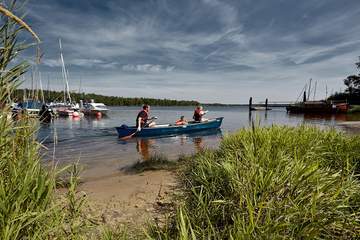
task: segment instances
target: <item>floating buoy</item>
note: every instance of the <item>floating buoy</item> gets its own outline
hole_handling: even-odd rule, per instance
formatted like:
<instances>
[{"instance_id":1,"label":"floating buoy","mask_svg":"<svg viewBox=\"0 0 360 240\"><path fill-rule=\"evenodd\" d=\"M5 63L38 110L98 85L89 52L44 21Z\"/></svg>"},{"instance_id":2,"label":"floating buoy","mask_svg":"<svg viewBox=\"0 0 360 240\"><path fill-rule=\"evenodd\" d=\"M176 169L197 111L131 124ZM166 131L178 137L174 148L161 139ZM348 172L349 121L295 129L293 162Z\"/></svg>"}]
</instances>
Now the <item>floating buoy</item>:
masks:
<instances>
[{"instance_id":1,"label":"floating buoy","mask_svg":"<svg viewBox=\"0 0 360 240\"><path fill-rule=\"evenodd\" d=\"M102 113L100 112L96 112L96 116L97 118L101 118L102 117Z\"/></svg>"},{"instance_id":2,"label":"floating buoy","mask_svg":"<svg viewBox=\"0 0 360 240\"><path fill-rule=\"evenodd\" d=\"M81 117L80 116L79 112L74 112L72 116L75 118Z\"/></svg>"}]
</instances>

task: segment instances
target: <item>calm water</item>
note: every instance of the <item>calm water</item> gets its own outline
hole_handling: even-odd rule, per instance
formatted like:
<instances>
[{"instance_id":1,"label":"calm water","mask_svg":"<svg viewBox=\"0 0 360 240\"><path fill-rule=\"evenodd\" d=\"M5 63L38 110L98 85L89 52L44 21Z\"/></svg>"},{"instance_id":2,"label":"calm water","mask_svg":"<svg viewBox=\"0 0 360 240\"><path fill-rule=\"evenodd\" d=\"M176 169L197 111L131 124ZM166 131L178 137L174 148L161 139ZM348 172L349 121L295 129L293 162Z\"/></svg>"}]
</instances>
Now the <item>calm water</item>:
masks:
<instances>
[{"instance_id":1,"label":"calm water","mask_svg":"<svg viewBox=\"0 0 360 240\"><path fill-rule=\"evenodd\" d=\"M99 119L85 117L81 119L60 118L48 125L42 125L39 132L39 138L49 150L45 154L44 159L48 161L53 159L61 164L70 163L79 160L86 170L84 175L88 178L100 178L130 166L140 160L146 159L153 154L161 154L175 160L179 156L193 153L203 148L216 147L224 134L235 131L240 128L249 126L252 120L260 121L261 125L281 124L288 125L295 125L307 123L323 126L336 126L339 121L359 120L360 116L350 116L343 115L322 117L287 114L285 108L275 108L267 113L263 111L253 112L250 117L247 107L208 107L209 112L206 117L210 118L223 116L224 120L221 131L202 132L197 134L151 139L132 139L126 142L118 140L114 127L124 124L133 125L140 107L112 107L107 117ZM193 107L153 107L150 115L158 117L157 123L173 123L179 116L183 115L188 119L192 119Z\"/></svg>"}]
</instances>

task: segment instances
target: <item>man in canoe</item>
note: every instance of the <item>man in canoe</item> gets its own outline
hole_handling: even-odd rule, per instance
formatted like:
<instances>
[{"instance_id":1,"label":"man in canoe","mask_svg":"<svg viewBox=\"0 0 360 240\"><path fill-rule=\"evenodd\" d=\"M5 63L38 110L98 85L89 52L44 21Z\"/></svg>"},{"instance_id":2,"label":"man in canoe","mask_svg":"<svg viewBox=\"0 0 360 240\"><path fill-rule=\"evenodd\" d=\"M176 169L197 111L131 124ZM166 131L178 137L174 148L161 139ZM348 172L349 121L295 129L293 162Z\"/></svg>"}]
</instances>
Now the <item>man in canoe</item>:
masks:
<instances>
[{"instance_id":1,"label":"man in canoe","mask_svg":"<svg viewBox=\"0 0 360 240\"><path fill-rule=\"evenodd\" d=\"M152 121L149 121L150 106L145 104L144 106L143 104L143 108L138 114L136 120L136 126L138 131L141 131L141 128L148 127L152 127L156 125L156 123Z\"/></svg>"},{"instance_id":2,"label":"man in canoe","mask_svg":"<svg viewBox=\"0 0 360 240\"><path fill-rule=\"evenodd\" d=\"M194 112L194 113L193 117L194 121L199 122L207 121L208 120L202 117L209 111L204 111L202 106L197 106Z\"/></svg>"}]
</instances>

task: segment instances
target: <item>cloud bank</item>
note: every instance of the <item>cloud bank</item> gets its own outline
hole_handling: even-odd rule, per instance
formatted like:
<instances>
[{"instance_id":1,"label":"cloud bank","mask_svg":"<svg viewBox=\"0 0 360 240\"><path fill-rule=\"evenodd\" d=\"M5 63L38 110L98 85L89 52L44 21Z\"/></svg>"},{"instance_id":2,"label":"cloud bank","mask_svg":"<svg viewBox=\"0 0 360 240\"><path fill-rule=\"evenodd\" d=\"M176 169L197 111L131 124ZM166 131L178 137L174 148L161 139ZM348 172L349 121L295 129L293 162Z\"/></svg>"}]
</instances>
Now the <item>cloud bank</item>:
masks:
<instances>
[{"instance_id":1,"label":"cloud bank","mask_svg":"<svg viewBox=\"0 0 360 240\"><path fill-rule=\"evenodd\" d=\"M180 99L192 99L204 102L245 103L251 95L260 102L267 97L275 101L293 101L310 77L318 81L318 98L323 97L327 84L329 91L342 88L342 79L356 71L354 64L360 54L360 7L358 0L339 1L335 0L306 0L302 1L288 0L260 0L255 2L247 0L186 0L182 1L168 0L140 1L126 0L122 1L110 0L105 1L87 0L68 1L64 0L38 0L29 2L28 20L42 38L44 55L41 71L50 76L53 88L62 89L61 81L57 80L59 69L59 55L58 38L62 38L65 60L71 75L73 88L77 88L79 82L82 78L84 89L104 94L129 96L166 97Z\"/></svg>"}]
</instances>

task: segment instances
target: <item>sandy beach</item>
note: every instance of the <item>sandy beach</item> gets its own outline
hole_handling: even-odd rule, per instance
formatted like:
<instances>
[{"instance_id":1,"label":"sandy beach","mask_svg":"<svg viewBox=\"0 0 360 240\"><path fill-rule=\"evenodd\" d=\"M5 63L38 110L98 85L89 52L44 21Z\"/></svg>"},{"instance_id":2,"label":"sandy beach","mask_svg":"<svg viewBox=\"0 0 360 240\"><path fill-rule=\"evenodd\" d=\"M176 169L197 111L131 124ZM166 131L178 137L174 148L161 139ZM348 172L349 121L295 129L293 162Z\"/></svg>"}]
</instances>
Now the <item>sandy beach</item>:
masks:
<instances>
[{"instance_id":1,"label":"sandy beach","mask_svg":"<svg viewBox=\"0 0 360 240\"><path fill-rule=\"evenodd\" d=\"M176 172L165 170L160 170L156 171L148 171L141 173L133 173L119 172L105 178L86 181L79 186L79 190L86 193L88 205L86 211L94 218L110 227L125 227L128 229L142 229L138 226L144 226L148 222L154 220L158 223L161 223L167 213L172 208L171 197L178 185L176 177Z\"/></svg>"},{"instance_id":2,"label":"sandy beach","mask_svg":"<svg viewBox=\"0 0 360 240\"><path fill-rule=\"evenodd\" d=\"M341 122L338 122L337 125L341 127L346 133L351 134L360 134L360 121L345 121Z\"/></svg>"}]
</instances>

